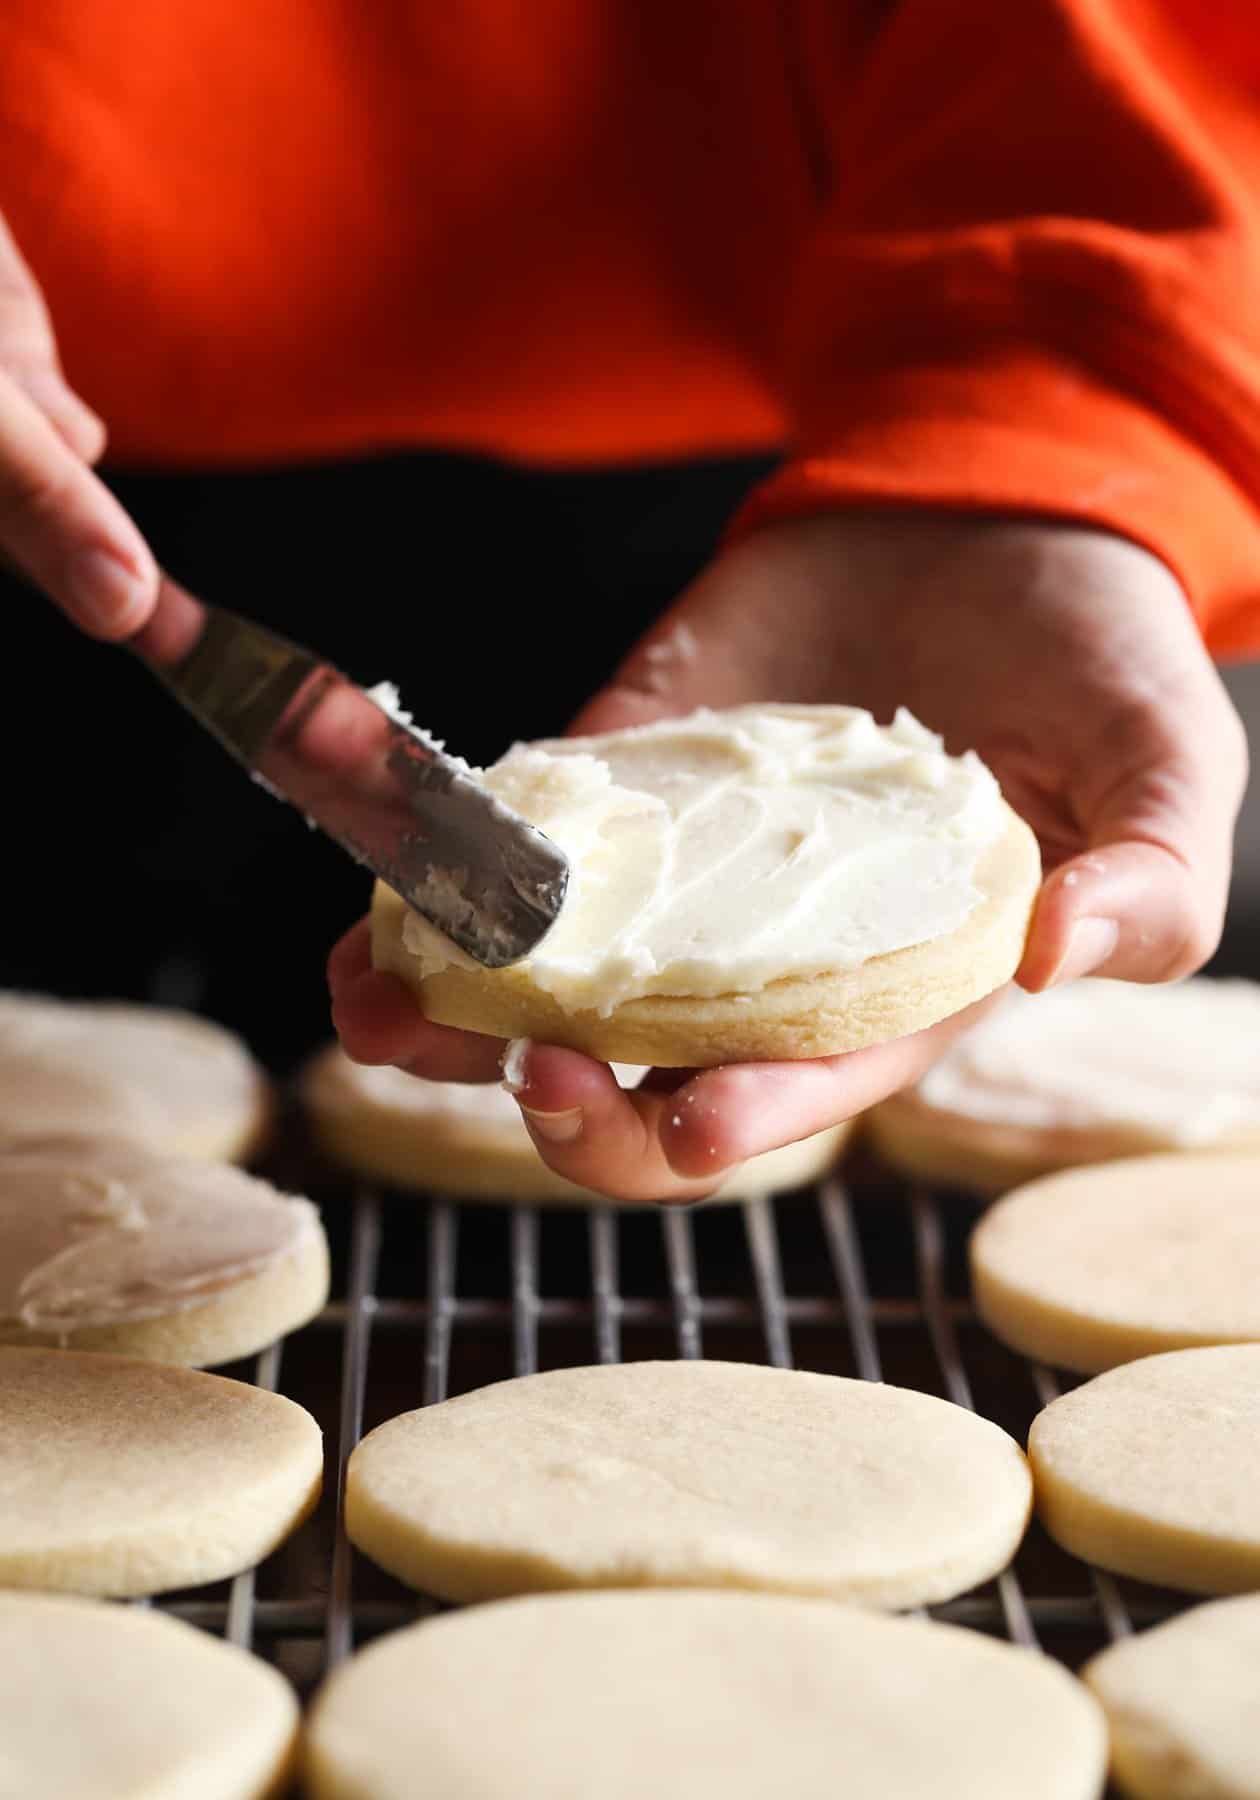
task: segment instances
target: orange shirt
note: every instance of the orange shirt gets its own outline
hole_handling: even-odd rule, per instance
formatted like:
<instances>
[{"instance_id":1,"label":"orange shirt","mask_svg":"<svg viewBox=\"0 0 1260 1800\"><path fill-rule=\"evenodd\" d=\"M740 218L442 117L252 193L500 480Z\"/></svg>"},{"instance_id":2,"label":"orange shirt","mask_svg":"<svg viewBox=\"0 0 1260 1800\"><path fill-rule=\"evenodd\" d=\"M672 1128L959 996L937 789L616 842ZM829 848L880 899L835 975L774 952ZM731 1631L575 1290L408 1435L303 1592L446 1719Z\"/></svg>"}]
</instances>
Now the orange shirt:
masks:
<instances>
[{"instance_id":1,"label":"orange shirt","mask_svg":"<svg viewBox=\"0 0 1260 1800\"><path fill-rule=\"evenodd\" d=\"M1177 570L1218 653L1260 646L1260 30L1252 0L265 0L245 8L194 0L3 0L0 25L0 204L47 295L69 377L107 420L118 459L171 466L263 462L424 444L576 465L787 446L788 462L747 507L741 524L831 507L890 503L1031 512L1092 523L1143 542Z\"/></svg>"}]
</instances>

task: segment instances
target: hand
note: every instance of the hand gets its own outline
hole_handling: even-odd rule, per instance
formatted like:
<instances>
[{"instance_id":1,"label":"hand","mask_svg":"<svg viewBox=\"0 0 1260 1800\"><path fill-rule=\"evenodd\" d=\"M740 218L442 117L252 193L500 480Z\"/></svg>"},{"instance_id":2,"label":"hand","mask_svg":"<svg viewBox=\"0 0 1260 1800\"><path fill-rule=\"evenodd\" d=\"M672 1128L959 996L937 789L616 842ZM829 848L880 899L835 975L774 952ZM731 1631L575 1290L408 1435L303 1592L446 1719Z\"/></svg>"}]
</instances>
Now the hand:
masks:
<instances>
[{"instance_id":1,"label":"hand","mask_svg":"<svg viewBox=\"0 0 1260 1800\"><path fill-rule=\"evenodd\" d=\"M105 425L64 382L51 325L41 294L4 223L0 219L0 555L17 567L87 633L105 639L121 639L140 629L152 610L157 592L157 569L139 531L91 469L105 448Z\"/></svg>"},{"instance_id":2,"label":"hand","mask_svg":"<svg viewBox=\"0 0 1260 1800\"><path fill-rule=\"evenodd\" d=\"M573 726L594 733L693 709L767 698L861 704L883 719L905 704L955 751L975 747L1040 838L1046 875L1018 980L1032 991L1091 973L1155 982L1186 975L1207 959L1219 938L1229 878L1233 828L1246 776L1246 741L1174 577L1147 552L1107 534L1065 526L897 513L817 518L767 530L720 557L664 618ZM535 1045L527 1058L521 1108L542 1156L562 1175L621 1199L686 1199L712 1190L730 1165L846 1118L914 1079L971 1018L965 1014L911 1038L839 1058L650 1076L645 1091L623 1095L606 1067L570 1051ZM332 955L334 1017L348 1051L361 1060L396 1062L430 1078L494 1079L502 1045L424 1022L401 983L369 971L365 932L357 926ZM670 656L680 623L693 635L695 655Z\"/></svg>"}]
</instances>

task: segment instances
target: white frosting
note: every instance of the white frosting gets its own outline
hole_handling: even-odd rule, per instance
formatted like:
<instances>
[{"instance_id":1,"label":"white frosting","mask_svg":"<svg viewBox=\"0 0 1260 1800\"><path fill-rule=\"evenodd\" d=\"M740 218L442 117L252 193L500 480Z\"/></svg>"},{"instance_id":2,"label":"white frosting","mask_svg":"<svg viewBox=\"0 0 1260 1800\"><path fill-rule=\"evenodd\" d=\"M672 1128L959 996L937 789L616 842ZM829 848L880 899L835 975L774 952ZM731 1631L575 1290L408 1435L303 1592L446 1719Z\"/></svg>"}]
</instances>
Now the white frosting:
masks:
<instances>
[{"instance_id":1,"label":"white frosting","mask_svg":"<svg viewBox=\"0 0 1260 1800\"><path fill-rule=\"evenodd\" d=\"M1247 981L1196 978L1174 986L1147 986L1104 980L1081 981L1034 997L1012 988L997 1008L956 1043L919 1083L918 1096L932 1107L977 1120L1034 1129L1123 1128L1162 1144L1203 1147L1260 1129L1260 986Z\"/></svg>"},{"instance_id":2,"label":"white frosting","mask_svg":"<svg viewBox=\"0 0 1260 1800\"><path fill-rule=\"evenodd\" d=\"M708 711L604 736L516 746L483 777L488 788L558 843L573 864L569 892L558 921L525 966L533 983L569 1007L609 1011L630 998L651 994L697 997L759 990L776 979L845 970L892 951L947 935L962 924L981 897L974 882L978 859L1004 828L998 785L973 753L956 759L904 710L885 728L859 708L776 705ZM418 915L406 916L403 941L428 974L453 964L475 966Z\"/></svg>"},{"instance_id":3,"label":"white frosting","mask_svg":"<svg viewBox=\"0 0 1260 1800\"><path fill-rule=\"evenodd\" d=\"M393 682L381 681L365 691L366 697L371 701L394 722L409 727L414 724L413 714L402 706L399 688Z\"/></svg>"},{"instance_id":4,"label":"white frosting","mask_svg":"<svg viewBox=\"0 0 1260 1800\"><path fill-rule=\"evenodd\" d=\"M0 1321L39 1331L66 1333L82 1328L164 1316L205 1303L227 1287L259 1273L279 1258L290 1256L320 1228L315 1208L306 1200L288 1197L234 1167L153 1156L139 1147L116 1142L67 1139L28 1144L0 1154Z\"/></svg>"},{"instance_id":5,"label":"white frosting","mask_svg":"<svg viewBox=\"0 0 1260 1800\"><path fill-rule=\"evenodd\" d=\"M502 1087L510 1095L515 1095L523 1089L525 1078L525 1063L530 1045L529 1038L513 1038L507 1045L502 1062Z\"/></svg>"},{"instance_id":6,"label":"white frosting","mask_svg":"<svg viewBox=\"0 0 1260 1800\"><path fill-rule=\"evenodd\" d=\"M675 671L694 663L698 655L699 645L694 633L685 621L679 620L643 651L646 678L644 684L651 692L664 695L671 690Z\"/></svg>"},{"instance_id":7,"label":"white frosting","mask_svg":"<svg viewBox=\"0 0 1260 1800\"><path fill-rule=\"evenodd\" d=\"M247 1118L259 1107L263 1079L245 1048L225 1029L190 1015L158 1008L101 1003L68 1003L19 993L0 993L0 1143L42 1134L108 1134L162 1148L207 1120Z\"/></svg>"},{"instance_id":8,"label":"white frosting","mask_svg":"<svg viewBox=\"0 0 1260 1800\"><path fill-rule=\"evenodd\" d=\"M395 683L383 681L363 691L366 698L395 723L403 727L427 745L441 754L456 770L471 775L476 773L466 759L449 751L444 741L416 725L414 715L402 705L400 691Z\"/></svg>"}]
</instances>

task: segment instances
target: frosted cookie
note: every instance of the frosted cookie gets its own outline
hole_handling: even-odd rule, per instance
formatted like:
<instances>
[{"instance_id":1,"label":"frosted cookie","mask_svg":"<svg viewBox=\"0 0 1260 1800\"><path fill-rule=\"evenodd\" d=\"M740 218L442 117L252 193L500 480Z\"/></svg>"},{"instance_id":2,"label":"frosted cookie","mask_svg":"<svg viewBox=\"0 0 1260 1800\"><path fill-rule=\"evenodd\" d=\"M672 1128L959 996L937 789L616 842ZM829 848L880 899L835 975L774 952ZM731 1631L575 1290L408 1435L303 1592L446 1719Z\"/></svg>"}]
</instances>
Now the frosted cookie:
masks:
<instances>
[{"instance_id":1,"label":"frosted cookie","mask_svg":"<svg viewBox=\"0 0 1260 1800\"><path fill-rule=\"evenodd\" d=\"M311 1416L287 1398L218 1376L133 1358L42 1349L0 1348L0 1586L124 1597L213 1582L257 1564L301 1522L318 1498L322 1469L322 1435Z\"/></svg>"},{"instance_id":2,"label":"frosted cookie","mask_svg":"<svg viewBox=\"0 0 1260 1800\"><path fill-rule=\"evenodd\" d=\"M313 1800L413 1800L422 1770L424 1800L516 1800L525 1795L675 1800L837 1800L842 1794L910 1800L1098 1800L1104 1776L1105 1732L1098 1708L1084 1688L1058 1665L954 1626L887 1618L806 1598L691 1592L568 1595L516 1600L438 1618L378 1640L335 1674L316 1699L307 1730L306 1779Z\"/></svg>"},{"instance_id":3,"label":"frosted cookie","mask_svg":"<svg viewBox=\"0 0 1260 1800\"><path fill-rule=\"evenodd\" d=\"M512 1096L499 1085L430 1082L391 1067L354 1064L336 1045L330 1045L308 1064L302 1079L302 1095L317 1140L326 1154L356 1173L407 1189L430 1190L469 1199L511 1200L531 1203L610 1206L616 1203L581 1188L553 1172L539 1157ZM819 1178L833 1165L852 1127L848 1123L749 1160L726 1178L716 1198L732 1200L795 1189ZM647 1071L619 1064L613 1071L624 1086L634 1086Z\"/></svg>"},{"instance_id":4,"label":"frosted cookie","mask_svg":"<svg viewBox=\"0 0 1260 1800\"><path fill-rule=\"evenodd\" d=\"M226 1362L253 1353L312 1318L328 1296L328 1249L318 1214L306 1199L290 1198L230 1165L162 1157L121 1141L69 1138L0 1149L0 1343L50 1344L77 1349L109 1350L196 1366Z\"/></svg>"},{"instance_id":5,"label":"frosted cookie","mask_svg":"<svg viewBox=\"0 0 1260 1800\"><path fill-rule=\"evenodd\" d=\"M298 1706L287 1681L258 1658L159 1612L53 1596L0 1593L0 1794L4 1799L129 1800L179 1795L190 1800L261 1800L280 1792L297 1747Z\"/></svg>"},{"instance_id":6,"label":"frosted cookie","mask_svg":"<svg viewBox=\"0 0 1260 1800\"><path fill-rule=\"evenodd\" d=\"M973 1295L980 1317L998 1337L1025 1355L1071 1370L1093 1373L1142 1356L1200 1345L1260 1340L1260 1154L1245 1156L1165 1156L1134 1158L1048 1177L1010 1194L988 1211L970 1240Z\"/></svg>"},{"instance_id":7,"label":"frosted cookie","mask_svg":"<svg viewBox=\"0 0 1260 1800\"><path fill-rule=\"evenodd\" d=\"M530 958L505 970L482 970L384 887L372 904L374 962L408 981L432 1020L507 1038L532 1037L611 1060L669 1066L823 1056L891 1039L934 1023L1002 985L1020 961L1040 873L1034 836L1003 802L996 782L974 755L954 758L904 711L886 728L856 708L768 705L694 714L600 737L518 745L484 776L487 786L561 845L573 866L560 919Z\"/></svg>"},{"instance_id":8,"label":"frosted cookie","mask_svg":"<svg viewBox=\"0 0 1260 1800\"><path fill-rule=\"evenodd\" d=\"M1034 996L1012 988L995 1008L952 1045L915 1088L886 1100L868 1116L871 1135L889 1162L915 1176L993 1193L1061 1168L1159 1150L1260 1148L1260 984L1197 977L1176 985L1150 985L1087 979Z\"/></svg>"},{"instance_id":9,"label":"frosted cookie","mask_svg":"<svg viewBox=\"0 0 1260 1800\"><path fill-rule=\"evenodd\" d=\"M1110 1730L1112 1774L1118 1786L1135 1800L1260 1800L1260 1595L1202 1604L1161 1625L1114 1645L1087 1664L1081 1675L1103 1706Z\"/></svg>"},{"instance_id":10,"label":"frosted cookie","mask_svg":"<svg viewBox=\"0 0 1260 1800\"><path fill-rule=\"evenodd\" d=\"M1260 1344L1192 1349L1147 1358L1115 1368L1055 1400L1035 1420L1028 1440L1039 1516L1053 1537L1071 1552L1106 1569L1157 1584L1203 1593L1232 1593L1260 1586Z\"/></svg>"},{"instance_id":11,"label":"frosted cookie","mask_svg":"<svg viewBox=\"0 0 1260 1800\"><path fill-rule=\"evenodd\" d=\"M352 1541L386 1569L420 1590L461 1602L544 1589L609 1586L744 1587L826 1596L889 1609L945 1600L1000 1572L1021 1542L1032 1492L1024 1456L1004 1431L973 1413L914 1390L748 1364L675 1361L562 1369L496 1385L393 1419L369 1434L352 1454L347 1477L346 1526Z\"/></svg>"},{"instance_id":12,"label":"frosted cookie","mask_svg":"<svg viewBox=\"0 0 1260 1800\"><path fill-rule=\"evenodd\" d=\"M24 994L0 993L0 1146L29 1138L69 1134L122 1137L159 1153L184 1154L208 1160L244 1160L260 1143L270 1117L270 1091L265 1077L238 1039L221 1027L192 1015L160 1008L95 1002L72 1003Z\"/></svg>"}]
</instances>

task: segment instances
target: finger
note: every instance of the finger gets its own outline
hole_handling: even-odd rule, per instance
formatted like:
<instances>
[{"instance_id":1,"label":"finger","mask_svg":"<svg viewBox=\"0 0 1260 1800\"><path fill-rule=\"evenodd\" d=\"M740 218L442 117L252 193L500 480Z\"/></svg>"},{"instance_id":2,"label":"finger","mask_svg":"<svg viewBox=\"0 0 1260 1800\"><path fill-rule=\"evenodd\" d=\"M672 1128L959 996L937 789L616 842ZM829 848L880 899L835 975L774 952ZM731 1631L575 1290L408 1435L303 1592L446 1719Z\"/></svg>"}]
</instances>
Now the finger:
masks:
<instances>
[{"instance_id":1,"label":"finger","mask_svg":"<svg viewBox=\"0 0 1260 1800\"><path fill-rule=\"evenodd\" d=\"M369 923L364 919L343 936L329 956L327 969L334 1026L348 1056L364 1064L391 1064L428 1080L482 1082L499 1079L503 1041L438 1025L424 1018L411 991L397 977L372 969Z\"/></svg>"},{"instance_id":2,"label":"finger","mask_svg":"<svg viewBox=\"0 0 1260 1800\"><path fill-rule=\"evenodd\" d=\"M158 570L142 536L114 497L70 449L26 394L0 372L0 549L83 630L105 639L122 639L141 628L156 604Z\"/></svg>"},{"instance_id":3,"label":"finger","mask_svg":"<svg viewBox=\"0 0 1260 1800\"><path fill-rule=\"evenodd\" d=\"M336 943L327 958L326 973L330 990L335 993L337 989L372 968L371 925L369 917L363 917L351 926Z\"/></svg>"},{"instance_id":4,"label":"finger","mask_svg":"<svg viewBox=\"0 0 1260 1800\"><path fill-rule=\"evenodd\" d=\"M919 1077L941 1051L992 1003L992 998L912 1037L842 1056L795 1063L745 1064L704 1071L671 1092L648 1086L623 1092L607 1067L575 1052L531 1043L524 1053L516 1096L536 1147L550 1167L573 1182L623 1201L683 1202L712 1193L731 1169L749 1158L837 1125Z\"/></svg>"},{"instance_id":5,"label":"finger","mask_svg":"<svg viewBox=\"0 0 1260 1800\"><path fill-rule=\"evenodd\" d=\"M1043 886L1018 981L1033 992L1090 974L1151 983L1181 978L1203 965L1218 944L1228 895L1234 830L1246 779L1246 743L1240 724L1214 675L1201 707L1176 708L1177 738L1155 743L1134 774L1121 778L1104 797L1090 822L1090 849L1055 870Z\"/></svg>"},{"instance_id":6,"label":"finger","mask_svg":"<svg viewBox=\"0 0 1260 1800\"><path fill-rule=\"evenodd\" d=\"M103 421L67 384L55 367L48 365L24 366L6 361L0 347L0 366L6 366L11 377L35 404L58 433L72 453L86 463L95 464L102 457L107 441L107 432Z\"/></svg>"},{"instance_id":7,"label":"finger","mask_svg":"<svg viewBox=\"0 0 1260 1800\"><path fill-rule=\"evenodd\" d=\"M594 735L623 730L652 723L658 719L671 716L673 709L659 697L648 694L617 681L599 692L586 703L570 724L569 735Z\"/></svg>"},{"instance_id":8,"label":"finger","mask_svg":"<svg viewBox=\"0 0 1260 1800\"><path fill-rule=\"evenodd\" d=\"M1166 848L1142 842L1119 842L1085 854L1060 867L1047 880L1038 901L1033 928L1017 980L1033 993L1088 975L1144 982L1175 980L1196 970L1209 958L1219 940L1228 880L1205 869L1190 869Z\"/></svg>"},{"instance_id":9,"label":"finger","mask_svg":"<svg viewBox=\"0 0 1260 1800\"><path fill-rule=\"evenodd\" d=\"M636 644L607 686L586 703L569 728L572 735L605 733L651 723L658 719L682 715L702 705L727 705L748 697L743 684L727 666L730 654L729 633L715 640L706 624L708 579L704 578Z\"/></svg>"},{"instance_id":10,"label":"finger","mask_svg":"<svg viewBox=\"0 0 1260 1800\"><path fill-rule=\"evenodd\" d=\"M674 1094L662 1122L663 1151L672 1170L687 1178L714 1167L724 1170L770 1150L807 1138L857 1116L889 1095L917 1081L948 1045L996 1003L996 994L931 1027L907 1037L846 1054L807 1061L732 1065L700 1073Z\"/></svg>"},{"instance_id":11,"label":"finger","mask_svg":"<svg viewBox=\"0 0 1260 1800\"><path fill-rule=\"evenodd\" d=\"M515 1073L515 1093L525 1123L541 1156L555 1171L578 1185L626 1202L686 1201L705 1197L719 1185L721 1173L715 1166L695 1177L681 1175L671 1167L663 1149L662 1128L674 1101L668 1093L649 1090L622 1090L608 1067L574 1051L529 1043Z\"/></svg>"},{"instance_id":12,"label":"finger","mask_svg":"<svg viewBox=\"0 0 1260 1800\"><path fill-rule=\"evenodd\" d=\"M0 367L29 396L61 436L69 449L84 461L95 462L103 452L106 436L103 422L69 387L61 374L51 322L37 283L5 224L0 219Z\"/></svg>"},{"instance_id":13,"label":"finger","mask_svg":"<svg viewBox=\"0 0 1260 1800\"><path fill-rule=\"evenodd\" d=\"M569 729L574 732L603 732L685 714L701 706L722 708L785 697L819 701L853 697L836 691L834 658L818 654L818 646L834 638L837 625L837 589L832 575L820 580L817 546L803 539L801 520L788 527L763 530L722 551L628 655L608 686L587 704ZM784 619L792 620L793 630L784 630ZM827 521L813 522L825 531Z\"/></svg>"}]
</instances>

